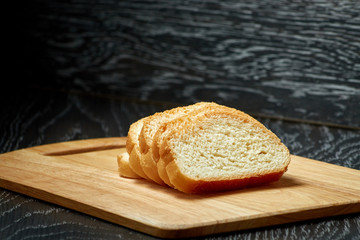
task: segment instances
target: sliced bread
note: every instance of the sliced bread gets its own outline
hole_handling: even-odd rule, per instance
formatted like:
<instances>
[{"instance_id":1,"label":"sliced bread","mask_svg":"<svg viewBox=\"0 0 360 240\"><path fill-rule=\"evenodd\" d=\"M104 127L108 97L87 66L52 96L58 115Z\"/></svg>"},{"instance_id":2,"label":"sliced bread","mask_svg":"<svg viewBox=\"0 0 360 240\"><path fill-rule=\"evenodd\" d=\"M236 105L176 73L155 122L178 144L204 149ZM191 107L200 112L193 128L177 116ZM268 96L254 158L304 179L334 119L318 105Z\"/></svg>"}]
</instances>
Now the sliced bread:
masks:
<instances>
[{"instance_id":1,"label":"sliced bread","mask_svg":"<svg viewBox=\"0 0 360 240\"><path fill-rule=\"evenodd\" d=\"M193 116L204 112L208 112L223 106L213 103L203 103L199 105L191 111L186 114L179 116L171 121L163 122L159 127L153 138L153 143L152 148L153 158L157 165L157 170L159 175L164 182L169 186L173 187L173 185L170 181L167 175L166 168L166 164L160 156L159 149L167 135L175 129L178 129L181 125L186 123L189 119L189 115Z\"/></svg>"},{"instance_id":2,"label":"sliced bread","mask_svg":"<svg viewBox=\"0 0 360 240\"><path fill-rule=\"evenodd\" d=\"M164 123L185 115L195 110L203 107L211 103L200 102L189 106L183 107L179 107L168 110L163 112L155 113L154 115L150 116L144 120L142 129L139 135L139 143L141 155L140 162L142 169L146 175L151 179L159 184L164 185L168 184L159 176L157 164L153 156L153 149L152 149L154 137L159 127Z\"/></svg>"},{"instance_id":3,"label":"sliced bread","mask_svg":"<svg viewBox=\"0 0 360 240\"><path fill-rule=\"evenodd\" d=\"M228 107L220 107L215 110L193 113L175 120L171 123L174 127L163 139L159 151L160 158L172 186L181 191L188 193L203 193L227 190L256 185L267 182L278 180L287 169L290 159L290 155L288 150L278 137L256 120L243 112Z\"/></svg>"}]
</instances>

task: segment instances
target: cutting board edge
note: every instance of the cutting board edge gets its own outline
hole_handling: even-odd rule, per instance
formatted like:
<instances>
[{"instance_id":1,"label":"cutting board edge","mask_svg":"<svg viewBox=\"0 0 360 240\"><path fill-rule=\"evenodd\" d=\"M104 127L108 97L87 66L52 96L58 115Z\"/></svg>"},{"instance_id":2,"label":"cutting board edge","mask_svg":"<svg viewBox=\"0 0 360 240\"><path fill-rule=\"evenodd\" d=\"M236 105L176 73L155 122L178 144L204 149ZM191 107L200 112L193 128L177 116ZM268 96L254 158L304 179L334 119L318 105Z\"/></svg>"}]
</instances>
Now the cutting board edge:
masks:
<instances>
[{"instance_id":1,"label":"cutting board edge","mask_svg":"<svg viewBox=\"0 0 360 240\"><path fill-rule=\"evenodd\" d=\"M274 215L273 218L277 218L277 221L269 222L269 216L264 216L260 218L252 219L236 220L214 225L210 228L208 225L198 226L187 228L163 229L159 232L153 233L146 233L156 237L172 239L194 237L198 237L216 234L227 233L238 231L242 231L267 227L279 226L279 225L299 223L305 221L330 218L336 216L340 216L348 214L360 213L360 202L356 203L349 203L348 205L330 206L322 208L312 209L304 211L299 214L303 215L299 217L294 217L294 213L283 213L278 215Z\"/></svg>"},{"instance_id":2,"label":"cutting board edge","mask_svg":"<svg viewBox=\"0 0 360 240\"><path fill-rule=\"evenodd\" d=\"M49 156L54 156L75 154L87 152L112 149L117 148L122 148L126 146L127 137L106 137L102 138L95 138L76 140L61 142L57 142L46 144L31 147L27 148L24 148L24 150L29 150L37 152L42 155Z\"/></svg>"},{"instance_id":3,"label":"cutting board edge","mask_svg":"<svg viewBox=\"0 0 360 240\"><path fill-rule=\"evenodd\" d=\"M350 202L346 204L342 204L337 206L326 206L321 208L307 209L300 210L295 208L292 212L285 211L276 213L271 217L272 223L268 215L248 217L244 219L236 218L223 222L215 224L211 222L203 222L196 226L191 226L184 224L166 224L155 222L150 222L132 219L117 215L107 212L104 216L104 210L91 206L85 205L75 200L56 195L46 191L21 184L16 183L0 178L0 187L22 194L32 197L36 199L67 208L71 209L78 212L123 226L155 237L177 239L175 238L196 237L229 232L247 230L258 228L267 227L304 221L309 220L325 218L342 215L356 213L360 212L360 199L356 202ZM76 208L73 206L76 202Z\"/></svg>"},{"instance_id":4,"label":"cutting board edge","mask_svg":"<svg viewBox=\"0 0 360 240\"><path fill-rule=\"evenodd\" d=\"M35 199L66 208L103 220L117 224L121 226L136 230L137 231L146 233L150 235L154 230L159 229L161 230L156 223L152 224L150 222L138 220L117 215L99 208L98 208L84 204L76 200L57 195L47 191L23 184L15 183L11 181L4 179L0 177L0 188L1 188L31 197Z\"/></svg>"}]
</instances>

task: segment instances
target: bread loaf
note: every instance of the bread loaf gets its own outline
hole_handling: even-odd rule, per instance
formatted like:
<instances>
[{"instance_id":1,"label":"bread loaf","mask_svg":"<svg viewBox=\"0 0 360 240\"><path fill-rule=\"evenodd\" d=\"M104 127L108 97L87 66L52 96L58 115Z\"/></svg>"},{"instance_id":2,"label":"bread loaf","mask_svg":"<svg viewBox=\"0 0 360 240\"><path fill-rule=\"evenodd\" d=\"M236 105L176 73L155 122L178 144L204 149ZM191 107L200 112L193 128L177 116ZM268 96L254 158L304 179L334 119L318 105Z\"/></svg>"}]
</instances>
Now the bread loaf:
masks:
<instances>
[{"instance_id":1,"label":"bread loaf","mask_svg":"<svg viewBox=\"0 0 360 240\"><path fill-rule=\"evenodd\" d=\"M278 180L287 169L290 162L290 154L288 150L278 137L259 122L250 116L238 110L213 103L202 102L185 107L181 107L152 115L143 120L143 125L138 137L138 141L134 140L133 128L128 131L132 136L127 139L133 142L126 145L131 154L137 145L141 156L140 164L146 176L149 171L156 173L159 180L154 182L172 187L186 193L193 193L197 194L228 190L257 185ZM154 180L154 175L147 177ZM149 164L145 169L144 164Z\"/></svg>"}]
</instances>

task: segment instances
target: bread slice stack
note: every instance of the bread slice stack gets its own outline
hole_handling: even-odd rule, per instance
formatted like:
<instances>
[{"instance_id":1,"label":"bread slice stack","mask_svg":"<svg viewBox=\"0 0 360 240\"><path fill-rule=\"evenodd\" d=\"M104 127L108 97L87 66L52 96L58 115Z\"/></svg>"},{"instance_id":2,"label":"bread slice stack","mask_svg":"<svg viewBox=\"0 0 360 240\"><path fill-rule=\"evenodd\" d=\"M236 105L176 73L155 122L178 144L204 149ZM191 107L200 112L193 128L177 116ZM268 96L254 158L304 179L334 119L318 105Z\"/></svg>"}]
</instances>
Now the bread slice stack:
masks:
<instances>
[{"instance_id":1,"label":"bread slice stack","mask_svg":"<svg viewBox=\"0 0 360 240\"><path fill-rule=\"evenodd\" d=\"M290 154L288 150L278 137L259 122L245 113L235 109L209 102L201 102L193 105L171 109L139 120L130 126L126 147L129 157L127 162L126 156L118 157L120 176L144 178L164 186L168 186L183 192L198 194L229 190L258 185L277 180L284 174L290 162ZM121 174L121 169L131 169L134 174L128 172ZM128 168L123 166L129 164Z\"/></svg>"}]
</instances>

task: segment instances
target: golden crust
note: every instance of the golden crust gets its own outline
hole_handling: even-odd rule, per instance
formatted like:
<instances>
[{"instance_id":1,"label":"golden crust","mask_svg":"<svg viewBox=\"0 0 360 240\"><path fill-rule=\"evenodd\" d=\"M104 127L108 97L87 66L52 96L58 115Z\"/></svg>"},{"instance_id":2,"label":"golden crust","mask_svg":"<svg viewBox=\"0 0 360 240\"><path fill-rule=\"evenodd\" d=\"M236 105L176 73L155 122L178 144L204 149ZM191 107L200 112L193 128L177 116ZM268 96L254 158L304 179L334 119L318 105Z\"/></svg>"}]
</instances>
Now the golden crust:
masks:
<instances>
[{"instance_id":1,"label":"golden crust","mask_svg":"<svg viewBox=\"0 0 360 240\"><path fill-rule=\"evenodd\" d=\"M140 162L141 154L138 145L135 145L132 150L129 156L129 167L137 174L141 177L146 179L150 180L150 179L144 172L141 166Z\"/></svg>"},{"instance_id":2,"label":"golden crust","mask_svg":"<svg viewBox=\"0 0 360 240\"><path fill-rule=\"evenodd\" d=\"M141 156L140 163L143 170L147 177L153 181L161 185L166 185L160 177L159 177L156 164L153 160L152 157L152 153L151 149L145 154L141 154Z\"/></svg>"},{"instance_id":3,"label":"golden crust","mask_svg":"<svg viewBox=\"0 0 360 240\"><path fill-rule=\"evenodd\" d=\"M123 152L125 153L120 154L117 156L118 168L120 176L128 178L142 178L132 170L129 166L129 155L127 152Z\"/></svg>"},{"instance_id":4,"label":"golden crust","mask_svg":"<svg viewBox=\"0 0 360 240\"><path fill-rule=\"evenodd\" d=\"M134 172L141 177L150 180L150 179L144 172L141 166L140 162L141 156L138 137L139 139L139 134L143 126L144 122L149 117L145 117L140 119L132 124L130 126L128 133L126 145L126 149L129 155L129 166L132 170Z\"/></svg>"},{"instance_id":5,"label":"golden crust","mask_svg":"<svg viewBox=\"0 0 360 240\"><path fill-rule=\"evenodd\" d=\"M158 112L150 116L145 119L139 137L139 141L141 153L146 153L152 147L155 134L162 123L170 121L178 117L186 114L196 109L209 104L208 102L200 102L195 104L187 106L173 108L162 112Z\"/></svg>"},{"instance_id":6,"label":"golden crust","mask_svg":"<svg viewBox=\"0 0 360 240\"><path fill-rule=\"evenodd\" d=\"M157 125L162 122L165 118L175 114L181 111L182 107L177 107L179 108L175 108L162 112L158 112L148 117L144 122L143 127L140 133L139 137L139 141L141 153L145 153L146 154L150 148L151 148L154 134L156 133Z\"/></svg>"},{"instance_id":7,"label":"golden crust","mask_svg":"<svg viewBox=\"0 0 360 240\"><path fill-rule=\"evenodd\" d=\"M132 150L135 145L138 145L139 132L140 132L143 126L143 124L146 119L147 118L142 118L138 120L130 125L127 137L126 145L126 149L129 154L130 154Z\"/></svg>"},{"instance_id":8,"label":"golden crust","mask_svg":"<svg viewBox=\"0 0 360 240\"><path fill-rule=\"evenodd\" d=\"M153 126L162 121L165 116L168 115L174 114L180 110L180 108L174 108L176 109L171 109L164 112L159 112L146 118L143 123L143 126L139 135L138 140L140 148L141 155L140 160L140 164L143 171L148 178L161 185L165 185L164 181L160 177L157 170L156 163L153 158L151 147L154 133L156 127Z\"/></svg>"},{"instance_id":9,"label":"golden crust","mask_svg":"<svg viewBox=\"0 0 360 240\"><path fill-rule=\"evenodd\" d=\"M173 161L167 165L166 170L171 173L169 176L171 182L177 190L187 193L196 194L200 194L231 190L248 187L257 186L266 183L279 180L286 170L286 168L280 171L268 173L260 176L254 176L235 179L208 180L210 181L198 180L192 179L182 173L179 169L177 164Z\"/></svg>"}]
</instances>

